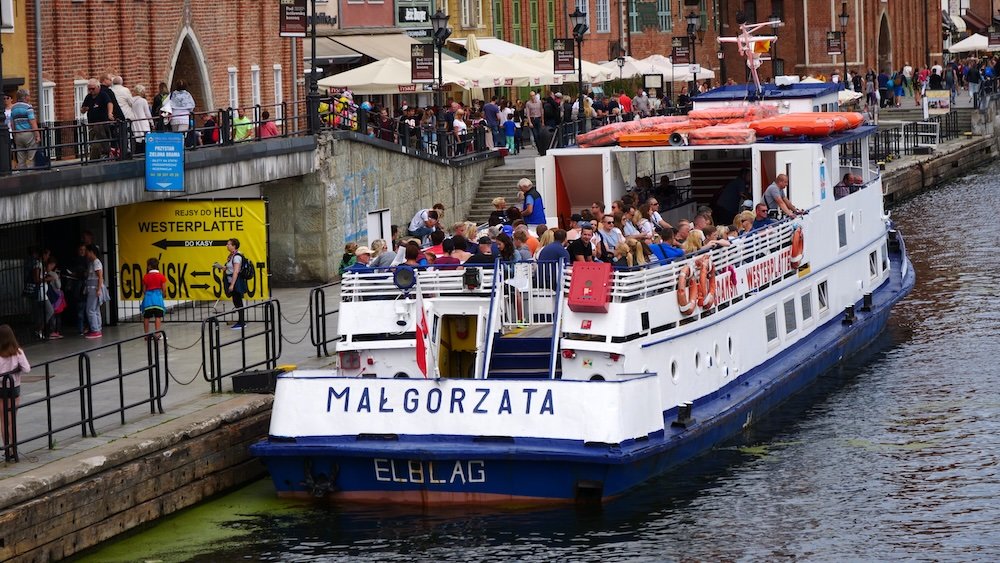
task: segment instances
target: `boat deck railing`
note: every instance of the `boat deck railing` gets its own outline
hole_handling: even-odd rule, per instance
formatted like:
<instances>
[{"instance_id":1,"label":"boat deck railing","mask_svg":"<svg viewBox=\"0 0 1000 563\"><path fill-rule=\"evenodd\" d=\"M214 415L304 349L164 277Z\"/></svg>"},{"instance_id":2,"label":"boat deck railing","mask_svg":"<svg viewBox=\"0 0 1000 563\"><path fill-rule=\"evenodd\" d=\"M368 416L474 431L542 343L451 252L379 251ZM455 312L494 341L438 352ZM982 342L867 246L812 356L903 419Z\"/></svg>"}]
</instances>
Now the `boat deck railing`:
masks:
<instances>
[{"instance_id":1,"label":"boat deck railing","mask_svg":"<svg viewBox=\"0 0 1000 563\"><path fill-rule=\"evenodd\" d=\"M737 267L765 259L790 246L793 231L799 226L793 220L785 220L751 232L746 236L738 237L728 246L693 253L666 263L654 262L643 266L626 269L615 270L611 293L612 302L629 302L676 290L679 275L685 267L689 268L692 275L696 275L696 263L704 256L708 255L717 276L724 275ZM719 301L716 306L725 306L729 301ZM571 271L567 270L567 276L571 276Z\"/></svg>"}]
</instances>

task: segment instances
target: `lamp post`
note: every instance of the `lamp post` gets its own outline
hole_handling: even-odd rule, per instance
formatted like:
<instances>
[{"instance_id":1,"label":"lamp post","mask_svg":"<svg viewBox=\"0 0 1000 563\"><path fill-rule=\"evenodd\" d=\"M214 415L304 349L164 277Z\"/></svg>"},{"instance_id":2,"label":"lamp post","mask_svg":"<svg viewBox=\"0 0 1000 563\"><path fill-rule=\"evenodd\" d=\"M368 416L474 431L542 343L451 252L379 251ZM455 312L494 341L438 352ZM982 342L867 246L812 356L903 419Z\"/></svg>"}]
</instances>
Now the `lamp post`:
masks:
<instances>
[{"instance_id":1,"label":"lamp post","mask_svg":"<svg viewBox=\"0 0 1000 563\"><path fill-rule=\"evenodd\" d=\"M572 33L576 44L577 50L578 77L579 89L578 99L582 100L582 96L584 92L583 87L582 58L582 44L585 33L590 29L586 24L587 14L580 11L578 5L573 12L569 14L569 18L573 25Z\"/></svg>"},{"instance_id":2,"label":"lamp post","mask_svg":"<svg viewBox=\"0 0 1000 563\"><path fill-rule=\"evenodd\" d=\"M724 85L728 82L726 68L724 60L725 55L722 46L724 44L720 44L720 47L716 54L719 61L720 73L720 82Z\"/></svg>"},{"instance_id":3,"label":"lamp post","mask_svg":"<svg viewBox=\"0 0 1000 563\"><path fill-rule=\"evenodd\" d=\"M309 90L307 97L308 126L310 133L318 133L321 127L321 121L319 113L320 95L318 88L317 62L316 55L316 39L317 35L316 30L317 21L316 0L311 0L311 11L310 15L311 25L311 44L310 63Z\"/></svg>"},{"instance_id":4,"label":"lamp post","mask_svg":"<svg viewBox=\"0 0 1000 563\"><path fill-rule=\"evenodd\" d=\"M847 11L847 3L843 1L841 13L838 16L841 29L841 34L843 65L843 71L842 81L844 84L845 91L847 87L847 53L848 53L846 37L846 29L848 24L849 18Z\"/></svg>"},{"instance_id":5,"label":"lamp post","mask_svg":"<svg viewBox=\"0 0 1000 563\"><path fill-rule=\"evenodd\" d=\"M617 62L619 69L619 78L620 82L623 81L623 68L625 64L626 60L624 56L620 56L617 58Z\"/></svg>"},{"instance_id":6,"label":"lamp post","mask_svg":"<svg viewBox=\"0 0 1000 563\"><path fill-rule=\"evenodd\" d=\"M453 31L446 26L450 16L446 14L439 8L434 15L430 17L432 23L434 43L437 53L437 63L436 70L437 88L439 93L443 91L443 76L442 53L443 47L446 41Z\"/></svg>"},{"instance_id":7,"label":"lamp post","mask_svg":"<svg viewBox=\"0 0 1000 563\"><path fill-rule=\"evenodd\" d=\"M697 64L695 41L697 37L697 32L700 25L700 16L692 10L686 17L687 29L686 27L689 43L690 53L692 64ZM688 96L693 97L697 89L697 76L692 72L692 79L689 86Z\"/></svg>"},{"instance_id":8,"label":"lamp post","mask_svg":"<svg viewBox=\"0 0 1000 563\"><path fill-rule=\"evenodd\" d=\"M11 169L10 140L10 132L7 125L6 120L0 120L0 175L5 175L10 173ZM3 69L2 62L4 49L1 41L0 44L0 94L3 94ZM0 12L0 27L2 27L2 12Z\"/></svg>"},{"instance_id":9,"label":"lamp post","mask_svg":"<svg viewBox=\"0 0 1000 563\"><path fill-rule=\"evenodd\" d=\"M772 41L771 44L772 79L775 80L778 75L778 71L776 53L776 41ZM781 19L780 15L773 11L769 18L772 29L772 34L777 35L777 30L780 25Z\"/></svg>"}]
</instances>

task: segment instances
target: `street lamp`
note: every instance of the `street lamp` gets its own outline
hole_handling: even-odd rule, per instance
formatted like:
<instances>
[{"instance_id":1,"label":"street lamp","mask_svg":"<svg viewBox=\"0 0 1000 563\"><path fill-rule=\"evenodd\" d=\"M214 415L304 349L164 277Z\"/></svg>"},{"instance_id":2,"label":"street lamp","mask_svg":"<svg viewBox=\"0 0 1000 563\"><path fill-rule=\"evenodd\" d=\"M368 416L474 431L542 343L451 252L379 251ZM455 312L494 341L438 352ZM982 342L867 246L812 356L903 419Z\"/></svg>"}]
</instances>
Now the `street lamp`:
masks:
<instances>
[{"instance_id":1,"label":"street lamp","mask_svg":"<svg viewBox=\"0 0 1000 563\"><path fill-rule=\"evenodd\" d=\"M450 16L446 14L439 8L430 18L432 22L434 45L437 51L437 66L436 70L437 86L439 92L443 91L443 76L442 53L443 47L453 31L447 25Z\"/></svg>"},{"instance_id":2,"label":"street lamp","mask_svg":"<svg viewBox=\"0 0 1000 563\"><path fill-rule=\"evenodd\" d=\"M578 81L579 81L579 98L582 102L583 88L582 57L582 47L583 37L589 28L586 24L587 14L580 11L578 5L573 12L569 14L569 18L573 25L572 33L577 47Z\"/></svg>"},{"instance_id":3,"label":"street lamp","mask_svg":"<svg viewBox=\"0 0 1000 563\"><path fill-rule=\"evenodd\" d=\"M841 33L843 65L844 73L843 71L842 81L844 84L844 89L847 90L847 52L846 29L848 25L849 17L847 10L847 3L843 1L841 13L838 16L841 29Z\"/></svg>"},{"instance_id":4,"label":"street lamp","mask_svg":"<svg viewBox=\"0 0 1000 563\"><path fill-rule=\"evenodd\" d=\"M776 41L771 41L771 52L772 72L773 78L776 82L776 78L778 75L778 71L776 55ZM778 27L780 26L781 20L781 16L775 12L777 11L772 11L772 14L768 17L772 28L772 34L776 36Z\"/></svg>"},{"instance_id":5,"label":"street lamp","mask_svg":"<svg viewBox=\"0 0 1000 563\"><path fill-rule=\"evenodd\" d=\"M624 56L619 56L617 59L617 64L619 68L619 78L620 82L623 81L623 68L625 64L626 60Z\"/></svg>"},{"instance_id":6,"label":"street lamp","mask_svg":"<svg viewBox=\"0 0 1000 563\"><path fill-rule=\"evenodd\" d=\"M310 133L318 133L321 127L321 121L319 113L320 95L318 88L318 79L316 54L317 48L316 43L317 31L316 33L317 17L316 0L311 0L311 11L310 15L311 25L311 39L310 70L309 91L307 97L308 126Z\"/></svg>"},{"instance_id":7,"label":"street lamp","mask_svg":"<svg viewBox=\"0 0 1000 563\"><path fill-rule=\"evenodd\" d=\"M692 64L697 64L695 42L700 25L700 16L692 10L686 17L687 29L687 33L689 41L690 52ZM692 79L689 88L688 96L693 97L697 88L697 78L696 74L692 73Z\"/></svg>"}]
</instances>

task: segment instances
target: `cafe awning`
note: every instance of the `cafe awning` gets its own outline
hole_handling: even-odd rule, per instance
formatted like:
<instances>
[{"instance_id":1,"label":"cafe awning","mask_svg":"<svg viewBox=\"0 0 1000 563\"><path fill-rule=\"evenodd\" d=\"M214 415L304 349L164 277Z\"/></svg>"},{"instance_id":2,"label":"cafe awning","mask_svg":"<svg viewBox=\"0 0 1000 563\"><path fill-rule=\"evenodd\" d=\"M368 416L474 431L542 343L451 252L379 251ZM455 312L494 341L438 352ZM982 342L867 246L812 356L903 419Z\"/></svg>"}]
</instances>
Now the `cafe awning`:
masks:
<instances>
[{"instance_id":1,"label":"cafe awning","mask_svg":"<svg viewBox=\"0 0 1000 563\"><path fill-rule=\"evenodd\" d=\"M990 23L970 10L961 16L961 17L967 25L967 29L970 31L981 34L986 33Z\"/></svg>"},{"instance_id":2,"label":"cafe awning","mask_svg":"<svg viewBox=\"0 0 1000 563\"><path fill-rule=\"evenodd\" d=\"M410 49L412 45L422 43L402 33L384 33L371 35L335 35L328 38L351 50L356 51L376 60L381 60L389 58L394 58L404 61L410 61ZM443 52L443 58L445 62L449 62L450 56L447 52Z\"/></svg>"},{"instance_id":3,"label":"cafe awning","mask_svg":"<svg viewBox=\"0 0 1000 563\"><path fill-rule=\"evenodd\" d=\"M539 56L539 52L528 48L493 37L475 37L481 54L494 54L504 56ZM466 48L467 38L448 39L450 43Z\"/></svg>"},{"instance_id":4,"label":"cafe awning","mask_svg":"<svg viewBox=\"0 0 1000 563\"><path fill-rule=\"evenodd\" d=\"M317 61L321 64L331 63L336 64L350 64L359 61L364 55L341 44L331 40L326 37L317 37L316 42L317 47L316 52ZM311 59L311 41L304 41L304 57L307 67Z\"/></svg>"}]
</instances>

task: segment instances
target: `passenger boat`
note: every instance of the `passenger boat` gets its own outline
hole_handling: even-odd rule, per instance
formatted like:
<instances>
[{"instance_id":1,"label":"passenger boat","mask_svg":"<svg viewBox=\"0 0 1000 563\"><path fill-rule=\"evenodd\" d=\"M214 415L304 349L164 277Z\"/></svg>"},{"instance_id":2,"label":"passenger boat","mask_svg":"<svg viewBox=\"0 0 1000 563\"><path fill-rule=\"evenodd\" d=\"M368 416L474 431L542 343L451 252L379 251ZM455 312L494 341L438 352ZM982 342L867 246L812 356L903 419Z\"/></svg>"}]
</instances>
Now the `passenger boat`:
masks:
<instances>
[{"instance_id":1,"label":"passenger boat","mask_svg":"<svg viewBox=\"0 0 1000 563\"><path fill-rule=\"evenodd\" d=\"M836 364L871 343L886 324L891 308L913 288L914 276L903 242L884 209L880 170L870 161L866 139L876 128L862 126L818 138L758 138L750 144L569 148L552 150L536 161L536 178L552 224L594 201L610 202L627 193L637 170L646 161L691 192L693 201L672 210L672 215L692 215L694 201L710 202L711 190L749 167L755 201L778 172L790 177L789 201L807 213L760 228L726 246L668 262L621 270L600 263L500 265L480 268L377 271L347 274L342 281L336 370L293 371L278 377L269 436L251 448L267 465L279 495L305 495L390 503L509 503L608 500L702 453L751 425ZM786 112L836 109L836 85L811 84L762 89L762 100ZM696 109L743 105L747 90L729 86L695 97ZM847 173L864 181L840 199L834 197L833 183Z\"/></svg>"}]
</instances>

